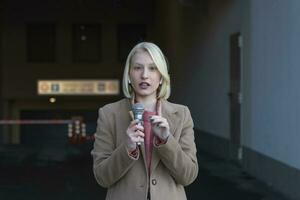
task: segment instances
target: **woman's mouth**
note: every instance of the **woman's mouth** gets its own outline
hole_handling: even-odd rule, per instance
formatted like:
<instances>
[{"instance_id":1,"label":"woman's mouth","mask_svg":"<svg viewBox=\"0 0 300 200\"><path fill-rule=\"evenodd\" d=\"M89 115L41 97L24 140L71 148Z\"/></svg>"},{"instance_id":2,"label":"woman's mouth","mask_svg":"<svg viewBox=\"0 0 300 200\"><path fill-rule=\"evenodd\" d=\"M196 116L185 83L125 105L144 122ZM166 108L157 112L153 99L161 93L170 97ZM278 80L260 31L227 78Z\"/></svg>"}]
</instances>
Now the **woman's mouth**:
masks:
<instances>
[{"instance_id":1,"label":"woman's mouth","mask_svg":"<svg viewBox=\"0 0 300 200\"><path fill-rule=\"evenodd\" d=\"M151 85L149 83L145 82L141 82L139 85L140 88L142 89L146 89Z\"/></svg>"}]
</instances>

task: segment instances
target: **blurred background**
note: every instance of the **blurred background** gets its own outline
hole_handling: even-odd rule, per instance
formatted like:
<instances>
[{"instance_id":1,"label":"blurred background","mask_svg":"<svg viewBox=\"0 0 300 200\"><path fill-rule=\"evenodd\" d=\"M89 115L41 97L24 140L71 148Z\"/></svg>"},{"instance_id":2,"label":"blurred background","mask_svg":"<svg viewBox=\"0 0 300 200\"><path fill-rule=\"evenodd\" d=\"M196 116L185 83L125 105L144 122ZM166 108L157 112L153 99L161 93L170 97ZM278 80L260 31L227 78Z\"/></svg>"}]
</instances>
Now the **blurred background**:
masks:
<instances>
[{"instance_id":1,"label":"blurred background","mask_svg":"<svg viewBox=\"0 0 300 200\"><path fill-rule=\"evenodd\" d=\"M92 148L98 108L106 104L123 98L121 87L122 76L125 59L131 48L137 43L143 41L155 42L160 47L169 60L172 91L170 101L187 105L190 109L195 123L195 133L200 169L199 177L187 190L189 199L277 199L281 198L300 199L300 159L298 154L300 137L300 103L299 80L300 20L298 16L300 0L222 0L77 0L26 0L0 0L0 172L0 199L105 199L105 189L99 187L93 177L90 152Z\"/></svg>"}]
</instances>

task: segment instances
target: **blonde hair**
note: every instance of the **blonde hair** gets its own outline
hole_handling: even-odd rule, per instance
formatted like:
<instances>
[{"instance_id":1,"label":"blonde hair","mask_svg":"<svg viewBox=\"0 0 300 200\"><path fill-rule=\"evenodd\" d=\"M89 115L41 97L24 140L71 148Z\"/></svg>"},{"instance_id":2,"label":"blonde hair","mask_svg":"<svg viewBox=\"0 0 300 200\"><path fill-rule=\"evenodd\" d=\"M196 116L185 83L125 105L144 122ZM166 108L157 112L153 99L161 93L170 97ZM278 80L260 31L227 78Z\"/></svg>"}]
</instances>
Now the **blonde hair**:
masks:
<instances>
[{"instance_id":1,"label":"blonde hair","mask_svg":"<svg viewBox=\"0 0 300 200\"><path fill-rule=\"evenodd\" d=\"M157 68L161 75L162 81L162 83L159 88L157 98L162 99L168 99L170 95L170 77L168 73L168 66L167 61L164 55L158 46L152 43L148 42L142 42L138 44L130 51L130 52L127 58L123 75L123 91L124 95L128 98L132 98L132 93L134 92L130 84L129 83L129 69L130 71L132 57L134 56L137 51L142 50L147 51L150 55Z\"/></svg>"}]
</instances>

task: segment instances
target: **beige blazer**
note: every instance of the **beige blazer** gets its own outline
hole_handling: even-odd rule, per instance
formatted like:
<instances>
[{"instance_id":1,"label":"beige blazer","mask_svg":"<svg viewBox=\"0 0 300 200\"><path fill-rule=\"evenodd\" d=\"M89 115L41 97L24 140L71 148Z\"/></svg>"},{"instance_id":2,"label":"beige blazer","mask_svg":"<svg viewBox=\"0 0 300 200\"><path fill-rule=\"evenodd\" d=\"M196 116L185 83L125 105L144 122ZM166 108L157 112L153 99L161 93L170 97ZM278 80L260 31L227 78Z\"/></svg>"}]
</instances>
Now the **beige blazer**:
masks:
<instances>
[{"instance_id":1,"label":"beige blazer","mask_svg":"<svg viewBox=\"0 0 300 200\"><path fill-rule=\"evenodd\" d=\"M150 177L149 178L144 147L143 143L139 148L139 158L135 160L128 156L125 144L126 131L132 119L129 113L131 109L131 104L129 99L123 99L119 101L105 106L99 109L99 116L97 122L97 130L95 134L95 138L94 147L91 153L93 157L93 169L96 180L102 186L108 188L106 200L146 200L147 193L149 188L151 196L151 200L186 200L186 195L183 187L188 185L196 179L198 172L198 165L196 155L196 148L194 138L193 123L189 109L185 106L171 103L161 99L161 115L167 119L169 123L171 134L168 139L167 143L153 148Z\"/></svg>"}]
</instances>

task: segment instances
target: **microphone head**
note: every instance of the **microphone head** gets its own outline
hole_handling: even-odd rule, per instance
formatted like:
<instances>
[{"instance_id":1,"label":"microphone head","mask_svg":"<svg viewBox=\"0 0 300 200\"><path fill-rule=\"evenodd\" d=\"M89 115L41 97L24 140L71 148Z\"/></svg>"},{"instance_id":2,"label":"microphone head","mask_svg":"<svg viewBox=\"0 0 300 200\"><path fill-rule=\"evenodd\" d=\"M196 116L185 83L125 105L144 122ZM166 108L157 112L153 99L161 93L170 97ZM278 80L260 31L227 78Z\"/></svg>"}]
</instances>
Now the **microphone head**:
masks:
<instances>
[{"instance_id":1,"label":"microphone head","mask_svg":"<svg viewBox=\"0 0 300 200\"><path fill-rule=\"evenodd\" d=\"M136 103L132 106L132 110L134 117L134 119L139 119L139 121L142 121L144 110L144 105L140 103Z\"/></svg>"}]
</instances>

